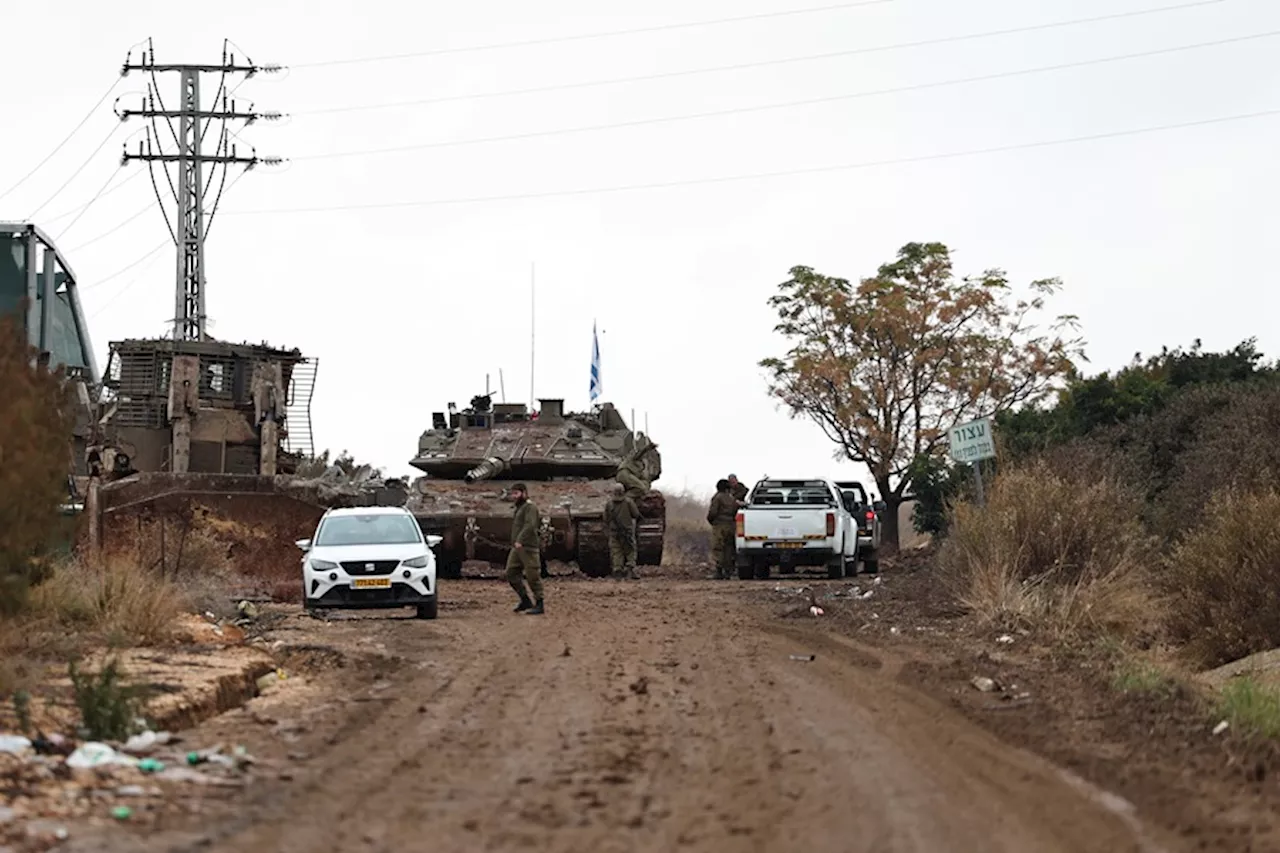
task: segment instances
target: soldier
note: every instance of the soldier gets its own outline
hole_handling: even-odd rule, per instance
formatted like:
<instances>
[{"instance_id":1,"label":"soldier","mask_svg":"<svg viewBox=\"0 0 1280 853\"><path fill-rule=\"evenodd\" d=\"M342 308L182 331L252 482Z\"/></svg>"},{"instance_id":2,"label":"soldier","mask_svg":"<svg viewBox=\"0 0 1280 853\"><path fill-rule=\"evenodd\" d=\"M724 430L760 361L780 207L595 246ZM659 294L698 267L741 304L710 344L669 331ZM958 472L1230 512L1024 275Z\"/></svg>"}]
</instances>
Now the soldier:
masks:
<instances>
[{"instance_id":1,"label":"soldier","mask_svg":"<svg viewBox=\"0 0 1280 853\"><path fill-rule=\"evenodd\" d=\"M529 501L527 487L522 483L516 483L510 491L515 503L511 541L512 545L506 564L507 580L518 595L520 600L514 612L525 612L529 615L540 615L544 613L544 593L540 570L540 542L538 533L539 515L537 507ZM535 601L531 602L526 587L526 579Z\"/></svg>"},{"instance_id":2,"label":"soldier","mask_svg":"<svg viewBox=\"0 0 1280 853\"><path fill-rule=\"evenodd\" d=\"M616 482L612 488L612 497L605 510L605 520L608 531L612 570L615 576L630 579L636 579L636 522L640 514L635 502L627 495L625 485Z\"/></svg>"},{"instance_id":3,"label":"soldier","mask_svg":"<svg viewBox=\"0 0 1280 853\"><path fill-rule=\"evenodd\" d=\"M729 481L721 478L717 483L717 491L711 500L707 514L707 521L712 527L711 546L712 554L715 564L715 579L728 579L731 575L735 558L735 545L734 530L738 505L731 492Z\"/></svg>"},{"instance_id":4,"label":"soldier","mask_svg":"<svg viewBox=\"0 0 1280 853\"><path fill-rule=\"evenodd\" d=\"M735 474L730 474L727 479L730 487L730 492L739 506L745 506L749 489L739 481Z\"/></svg>"}]
</instances>

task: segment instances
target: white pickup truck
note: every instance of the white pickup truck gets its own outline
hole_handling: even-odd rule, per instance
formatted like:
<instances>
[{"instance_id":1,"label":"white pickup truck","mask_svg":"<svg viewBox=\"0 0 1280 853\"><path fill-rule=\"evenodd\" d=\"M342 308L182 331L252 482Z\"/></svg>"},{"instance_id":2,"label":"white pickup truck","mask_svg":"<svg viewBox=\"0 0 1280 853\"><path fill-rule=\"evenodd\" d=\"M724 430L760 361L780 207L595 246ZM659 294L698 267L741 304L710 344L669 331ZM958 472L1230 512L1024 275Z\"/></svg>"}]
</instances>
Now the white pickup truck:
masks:
<instances>
[{"instance_id":1,"label":"white pickup truck","mask_svg":"<svg viewBox=\"0 0 1280 853\"><path fill-rule=\"evenodd\" d=\"M878 511L881 504L872 501L863 485L857 481L837 481L835 484L840 490L845 509L851 513L858 530L858 560L868 574L878 574L878 551L881 545L882 529Z\"/></svg>"},{"instance_id":2,"label":"white pickup truck","mask_svg":"<svg viewBox=\"0 0 1280 853\"><path fill-rule=\"evenodd\" d=\"M777 565L781 573L792 573L800 566L821 566L827 569L828 577L836 579L856 573L859 554L859 521L848 508L842 490L835 482L825 479L780 479L766 478L756 483L736 517L736 563L739 579L768 578L771 567Z\"/></svg>"}]
</instances>

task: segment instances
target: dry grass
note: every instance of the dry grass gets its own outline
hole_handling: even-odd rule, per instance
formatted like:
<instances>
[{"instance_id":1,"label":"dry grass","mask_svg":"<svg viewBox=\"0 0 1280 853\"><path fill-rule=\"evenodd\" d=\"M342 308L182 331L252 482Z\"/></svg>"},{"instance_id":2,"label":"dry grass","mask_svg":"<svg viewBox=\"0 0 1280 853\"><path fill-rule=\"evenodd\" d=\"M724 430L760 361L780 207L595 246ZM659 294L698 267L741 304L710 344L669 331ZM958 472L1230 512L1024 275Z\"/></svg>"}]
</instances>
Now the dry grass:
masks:
<instances>
[{"instance_id":1,"label":"dry grass","mask_svg":"<svg viewBox=\"0 0 1280 853\"><path fill-rule=\"evenodd\" d=\"M710 559L710 527L706 521L707 507L710 499L687 492L674 493L664 493L666 504L666 528L663 561L666 565L687 565L705 563Z\"/></svg>"},{"instance_id":2,"label":"dry grass","mask_svg":"<svg viewBox=\"0 0 1280 853\"><path fill-rule=\"evenodd\" d=\"M1280 645L1280 490L1267 489L1251 492L1231 490L1220 493L1209 504L1197 527L1173 550L1164 577L1171 595L1170 629L1175 639L1186 645L1186 652L1195 662L1211 668Z\"/></svg>"},{"instance_id":3,"label":"dry grass","mask_svg":"<svg viewBox=\"0 0 1280 853\"><path fill-rule=\"evenodd\" d=\"M1130 636L1153 627L1156 610L1144 568L1154 555L1154 545L1141 528L1136 500L1109 481L1079 482L1054 473L1048 466L1040 463L1004 472L992 486L985 509L962 503L955 508L949 537L938 555L941 567L958 600L984 622L1004 628L1039 627L1061 634L1100 633Z\"/></svg>"},{"instance_id":4,"label":"dry grass","mask_svg":"<svg viewBox=\"0 0 1280 853\"><path fill-rule=\"evenodd\" d=\"M132 559L111 556L99 566L92 566L80 560L72 560L57 568L51 577L32 589L29 605L29 618L39 623L92 634L107 640L113 645L148 645L162 641L167 637L176 617L190 605L187 598L176 584Z\"/></svg>"}]
</instances>

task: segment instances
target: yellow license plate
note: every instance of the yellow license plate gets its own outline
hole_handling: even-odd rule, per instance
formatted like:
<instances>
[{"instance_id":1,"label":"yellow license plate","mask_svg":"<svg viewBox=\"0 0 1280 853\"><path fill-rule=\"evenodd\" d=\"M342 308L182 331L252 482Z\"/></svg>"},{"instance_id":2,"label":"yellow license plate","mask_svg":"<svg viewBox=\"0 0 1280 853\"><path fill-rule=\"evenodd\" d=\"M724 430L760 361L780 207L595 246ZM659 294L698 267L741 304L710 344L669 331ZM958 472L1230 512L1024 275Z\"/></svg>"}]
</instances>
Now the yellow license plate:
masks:
<instances>
[{"instance_id":1,"label":"yellow license plate","mask_svg":"<svg viewBox=\"0 0 1280 853\"><path fill-rule=\"evenodd\" d=\"M392 585L390 578L358 578L353 580L353 584L354 588L388 588Z\"/></svg>"},{"instance_id":2,"label":"yellow license plate","mask_svg":"<svg viewBox=\"0 0 1280 853\"><path fill-rule=\"evenodd\" d=\"M804 542L777 542L772 544L773 547L795 549L804 547Z\"/></svg>"}]
</instances>

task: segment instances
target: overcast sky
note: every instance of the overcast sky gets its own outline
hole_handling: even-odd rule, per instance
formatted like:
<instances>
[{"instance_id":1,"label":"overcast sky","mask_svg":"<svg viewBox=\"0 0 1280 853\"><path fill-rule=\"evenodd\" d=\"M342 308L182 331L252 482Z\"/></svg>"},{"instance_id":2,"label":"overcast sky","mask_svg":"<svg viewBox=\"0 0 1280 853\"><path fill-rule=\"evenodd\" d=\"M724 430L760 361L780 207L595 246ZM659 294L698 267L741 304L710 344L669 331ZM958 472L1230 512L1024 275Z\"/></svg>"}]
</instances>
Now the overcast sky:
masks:
<instances>
[{"instance_id":1,"label":"overcast sky","mask_svg":"<svg viewBox=\"0 0 1280 853\"><path fill-rule=\"evenodd\" d=\"M665 456L661 487L704 489L731 470L748 481L765 474L864 474L857 466L835 464L820 432L777 411L756 362L784 350L766 301L794 264L853 279L871 274L906 241L945 241L962 273L1002 266L1016 283L1059 275L1067 286L1051 307L1080 315L1093 368L1117 368L1135 354L1199 339L1219 349L1256 334L1264 353L1280 355L1280 301L1267 252L1280 223L1275 204L1280 115L1216 121L1280 108L1279 5L1275 0L902 0L729 22L722 19L818 7L821 0L655 0L642 6L569 0L426 3L319 0L208 5L52 0L7 8L4 64L2 194L59 144L115 79L120 85L61 151L0 203L0 219L34 219L53 234L78 274L100 365L110 340L166 335L173 309L174 251L142 164L119 169L121 143L144 132L140 119L119 127L110 105L137 109L143 76L118 77L129 46L154 37L157 62L218 63L224 36L257 63L290 65L286 72L253 78L237 91L238 106L292 115L242 130L240 151L293 158L286 166L253 170L226 193L205 248L211 335L299 348L320 361L313 415L317 443L404 474L432 411L467 401L502 373L509 402L530 397L530 263L537 265L536 392L586 408L592 320L599 321L605 397L648 423ZM900 45L1176 5L1154 14L912 47ZM1226 40L1231 43L945 86L934 84ZM585 87L576 84L744 64L752 67ZM1043 143L1200 122L1196 126L1053 145ZM715 182L707 179L809 170L807 174ZM178 75L164 74L161 93L174 102ZM331 111L405 101L436 101L393 108ZM740 111L686 121L650 120L728 110ZM109 190L65 229L110 178ZM678 184L604 193L580 190ZM553 91L473 97L550 86ZM218 79L205 78L206 105Z\"/></svg>"}]
</instances>

